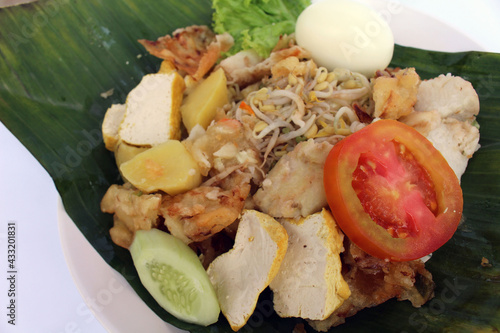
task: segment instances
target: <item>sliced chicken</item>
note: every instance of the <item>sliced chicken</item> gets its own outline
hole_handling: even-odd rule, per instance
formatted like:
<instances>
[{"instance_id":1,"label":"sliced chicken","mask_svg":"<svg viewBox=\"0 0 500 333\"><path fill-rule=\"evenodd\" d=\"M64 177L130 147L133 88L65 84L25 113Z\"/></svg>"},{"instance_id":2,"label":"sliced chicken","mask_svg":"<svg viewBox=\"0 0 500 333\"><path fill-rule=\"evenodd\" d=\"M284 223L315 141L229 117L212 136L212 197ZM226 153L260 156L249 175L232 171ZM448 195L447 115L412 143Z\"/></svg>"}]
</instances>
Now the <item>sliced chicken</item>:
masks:
<instances>
[{"instance_id":1,"label":"sliced chicken","mask_svg":"<svg viewBox=\"0 0 500 333\"><path fill-rule=\"evenodd\" d=\"M459 180L466 169L469 160L477 149L479 149L479 129L468 122L460 121L451 117L445 119L434 129L427 134L427 137L445 158L450 166L454 171Z\"/></svg>"},{"instance_id":2,"label":"sliced chicken","mask_svg":"<svg viewBox=\"0 0 500 333\"><path fill-rule=\"evenodd\" d=\"M421 82L418 90L417 99L415 106L415 111L430 111L435 110L440 114L442 118L453 117L461 121L470 121L474 120L480 109L478 96L471 83L459 77L449 74L445 75L441 75L436 78Z\"/></svg>"},{"instance_id":3,"label":"sliced chicken","mask_svg":"<svg viewBox=\"0 0 500 333\"><path fill-rule=\"evenodd\" d=\"M283 217L290 218L305 217L314 213L318 212L327 205L326 196L323 184L323 168L327 156L333 146L328 142L317 143L312 140L308 140L297 145L293 151L282 157L268 174L261 187L254 196L255 203L260 210L274 217Z\"/></svg>"},{"instance_id":4,"label":"sliced chicken","mask_svg":"<svg viewBox=\"0 0 500 333\"><path fill-rule=\"evenodd\" d=\"M459 179L465 171L469 160L479 148L479 130L475 121L476 116L479 112L479 98L471 83L460 77L456 77L449 74L421 82L418 92L415 107L415 111L401 118L401 121L413 127L429 139L445 158Z\"/></svg>"}]
</instances>

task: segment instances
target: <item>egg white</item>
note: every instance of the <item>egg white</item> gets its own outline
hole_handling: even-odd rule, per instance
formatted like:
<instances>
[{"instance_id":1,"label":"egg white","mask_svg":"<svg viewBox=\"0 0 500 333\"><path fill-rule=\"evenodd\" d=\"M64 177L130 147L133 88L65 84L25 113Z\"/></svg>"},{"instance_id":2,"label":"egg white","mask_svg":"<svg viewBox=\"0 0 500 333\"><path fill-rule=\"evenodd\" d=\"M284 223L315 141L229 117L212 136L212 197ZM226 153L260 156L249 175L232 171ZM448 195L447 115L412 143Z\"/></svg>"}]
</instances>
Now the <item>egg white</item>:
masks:
<instances>
[{"instance_id":1,"label":"egg white","mask_svg":"<svg viewBox=\"0 0 500 333\"><path fill-rule=\"evenodd\" d=\"M350 0L323 0L312 4L303 11L297 20L295 34L298 45L309 51L317 64L325 67L330 71L336 68L346 68L352 71L359 72L369 77L373 76L376 70L386 68L391 61L394 49L394 39L393 34L389 26L378 13L366 5Z\"/></svg>"}]
</instances>

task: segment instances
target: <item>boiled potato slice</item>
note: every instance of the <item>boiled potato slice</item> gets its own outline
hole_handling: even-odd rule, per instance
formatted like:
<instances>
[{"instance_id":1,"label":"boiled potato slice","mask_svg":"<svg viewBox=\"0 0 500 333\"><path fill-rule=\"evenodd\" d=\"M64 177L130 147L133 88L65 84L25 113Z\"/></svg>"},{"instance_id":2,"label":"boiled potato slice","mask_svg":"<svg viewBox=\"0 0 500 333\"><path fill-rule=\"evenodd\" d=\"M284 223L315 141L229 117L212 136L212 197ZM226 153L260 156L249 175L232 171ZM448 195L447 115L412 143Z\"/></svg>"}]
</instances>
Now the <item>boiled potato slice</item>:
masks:
<instances>
[{"instance_id":1,"label":"boiled potato slice","mask_svg":"<svg viewBox=\"0 0 500 333\"><path fill-rule=\"evenodd\" d=\"M130 145L125 142L121 141L120 140L116 146L114 153L115 155L115 160L118 167L119 167L124 163L130 160L137 155L149 149L149 147L142 147Z\"/></svg>"},{"instance_id":2,"label":"boiled potato slice","mask_svg":"<svg viewBox=\"0 0 500 333\"><path fill-rule=\"evenodd\" d=\"M149 193L160 190L172 195L179 194L194 188L200 185L202 178L197 164L190 153L180 141L176 140L169 140L164 143L149 149L137 155L120 166L120 170L123 176L132 184L141 191Z\"/></svg>"},{"instance_id":3,"label":"boiled potato slice","mask_svg":"<svg viewBox=\"0 0 500 333\"><path fill-rule=\"evenodd\" d=\"M228 92L226 83L227 81L223 69L219 69L214 72L204 81L195 87L185 98L181 106L182 121L189 133L195 125L199 124L206 129L216 115L217 108L221 107L228 103Z\"/></svg>"}]
</instances>

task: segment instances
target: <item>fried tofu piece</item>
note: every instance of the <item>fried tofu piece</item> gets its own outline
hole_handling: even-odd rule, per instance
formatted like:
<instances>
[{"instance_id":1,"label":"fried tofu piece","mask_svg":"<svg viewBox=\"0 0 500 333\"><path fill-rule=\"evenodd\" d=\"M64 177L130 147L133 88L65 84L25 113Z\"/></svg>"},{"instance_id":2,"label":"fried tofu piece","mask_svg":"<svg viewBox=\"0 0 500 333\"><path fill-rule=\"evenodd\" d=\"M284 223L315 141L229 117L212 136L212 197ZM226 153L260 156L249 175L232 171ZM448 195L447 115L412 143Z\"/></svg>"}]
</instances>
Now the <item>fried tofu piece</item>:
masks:
<instances>
[{"instance_id":1,"label":"fried tofu piece","mask_svg":"<svg viewBox=\"0 0 500 333\"><path fill-rule=\"evenodd\" d=\"M120 125L119 134L120 139L129 144L139 146L155 146L163 143L171 139L180 139L180 127L181 121L180 106L182 102L185 85L183 78L176 72L166 74L159 73L145 75L139 84L128 94L126 102L126 110L123 120Z\"/></svg>"},{"instance_id":2,"label":"fried tofu piece","mask_svg":"<svg viewBox=\"0 0 500 333\"><path fill-rule=\"evenodd\" d=\"M242 178L241 184L226 190L217 186L201 186L187 192L173 196L165 196L162 201L160 211L165 220L165 226L169 229L170 233L188 244L192 242L199 242L204 240L219 232L230 225L238 219L244 207L246 199L250 191L250 185L247 179Z\"/></svg>"},{"instance_id":3,"label":"fried tofu piece","mask_svg":"<svg viewBox=\"0 0 500 333\"><path fill-rule=\"evenodd\" d=\"M284 226L289 237L287 252L277 275L271 283L270 287L274 294L273 301L275 310L280 317L299 317L307 319L322 320L331 315L350 295L349 287L341 274L342 266L339 254L343 251L343 234L337 226L330 212L324 209L319 213L313 214L305 218L295 219L280 219L280 223Z\"/></svg>"},{"instance_id":4,"label":"fried tofu piece","mask_svg":"<svg viewBox=\"0 0 500 333\"><path fill-rule=\"evenodd\" d=\"M222 312L227 319L232 329L236 331L243 327L254 311L260 294L271 282L277 274L286 252L288 244L288 236L283 226L270 216L254 210L245 210L242 215L235 240L234 247L229 251L216 258L208 267L207 272L214 287L219 301Z\"/></svg>"},{"instance_id":5,"label":"fried tofu piece","mask_svg":"<svg viewBox=\"0 0 500 333\"><path fill-rule=\"evenodd\" d=\"M112 240L115 244L128 249L132 243L134 236L136 230L148 230L158 226L158 216L161 199L161 194L143 194L126 183L124 186L113 184L108 189L101 201L101 211L110 214L114 214L114 225L110 230L110 235Z\"/></svg>"},{"instance_id":6,"label":"fried tofu piece","mask_svg":"<svg viewBox=\"0 0 500 333\"><path fill-rule=\"evenodd\" d=\"M317 65L311 60L306 61L302 61L297 57L293 56L281 60L272 67L271 71L273 78L285 77L290 74L294 76L303 76L309 71L313 72L317 69Z\"/></svg>"},{"instance_id":7,"label":"fried tofu piece","mask_svg":"<svg viewBox=\"0 0 500 333\"><path fill-rule=\"evenodd\" d=\"M417 99L418 88L420 83L420 78L414 68L408 68L393 73L393 77L383 76L376 78L373 87L373 99L375 103L375 108L372 116L375 118L392 119L396 120L412 112Z\"/></svg>"},{"instance_id":8,"label":"fried tofu piece","mask_svg":"<svg viewBox=\"0 0 500 333\"><path fill-rule=\"evenodd\" d=\"M114 104L109 108L108 108L105 114L102 125L103 140L106 148L110 151L114 151L119 143L119 131L120 125L124 117L126 108L125 104Z\"/></svg>"}]
</instances>

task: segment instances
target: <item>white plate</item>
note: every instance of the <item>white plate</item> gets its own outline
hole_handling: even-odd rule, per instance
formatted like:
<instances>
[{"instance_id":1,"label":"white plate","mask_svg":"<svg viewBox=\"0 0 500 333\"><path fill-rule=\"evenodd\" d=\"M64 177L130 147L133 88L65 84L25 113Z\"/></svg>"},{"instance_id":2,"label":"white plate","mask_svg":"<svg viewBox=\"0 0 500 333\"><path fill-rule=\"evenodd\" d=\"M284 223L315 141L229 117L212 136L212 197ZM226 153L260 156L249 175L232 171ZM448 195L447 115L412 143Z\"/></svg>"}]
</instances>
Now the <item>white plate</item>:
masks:
<instances>
[{"instance_id":1,"label":"white plate","mask_svg":"<svg viewBox=\"0 0 500 333\"><path fill-rule=\"evenodd\" d=\"M87 241L67 215L60 201L59 206L59 226L62 245L68 266L77 286L85 301L98 319L108 331L120 333L135 332L161 333L184 332L164 322L146 306L122 276L107 264ZM485 50L482 46L458 31L436 19L417 11L410 9L395 2L389 2L378 0L363 0L379 11L388 21L394 32L396 43L404 45L441 51L454 52L472 50Z\"/></svg>"}]
</instances>

